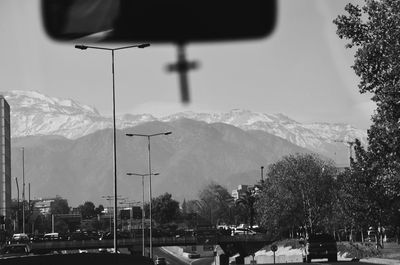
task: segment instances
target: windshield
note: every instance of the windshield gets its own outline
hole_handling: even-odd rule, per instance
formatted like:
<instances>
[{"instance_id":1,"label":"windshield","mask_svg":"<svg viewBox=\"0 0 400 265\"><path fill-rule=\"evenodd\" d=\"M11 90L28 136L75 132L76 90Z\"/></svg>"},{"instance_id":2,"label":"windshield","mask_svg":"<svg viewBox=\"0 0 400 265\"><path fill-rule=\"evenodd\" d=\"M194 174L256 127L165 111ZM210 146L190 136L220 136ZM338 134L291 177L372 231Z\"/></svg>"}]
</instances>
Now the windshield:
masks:
<instances>
[{"instance_id":1,"label":"windshield","mask_svg":"<svg viewBox=\"0 0 400 265\"><path fill-rule=\"evenodd\" d=\"M25 233L38 249L63 251L61 242L71 242L71 249L83 251L135 253L157 259L161 246L177 244L189 259L226 253L231 258L236 254L249 259L259 250L269 251L272 243L283 249L288 239L294 249L300 240L322 232L337 241L372 243L381 247L399 239L400 201L398 46L399 7L396 1L326 0L268 1L268 11L259 7L260 2L216 5L202 3L192 6L178 1L160 5L153 15L146 4L135 6L129 1L42 1L2 0L0 4L0 47L2 148L1 229L0 240L4 243L11 241L13 234ZM241 253L239 243L248 239L258 246ZM69 37L54 40L46 25ZM183 6L186 13L167 13ZM147 24L134 20L142 17L149 20ZM189 35L185 23L194 29ZM227 248L229 242L237 247ZM297 258L302 261L300 249ZM330 252L328 259L335 260Z\"/></svg>"}]
</instances>

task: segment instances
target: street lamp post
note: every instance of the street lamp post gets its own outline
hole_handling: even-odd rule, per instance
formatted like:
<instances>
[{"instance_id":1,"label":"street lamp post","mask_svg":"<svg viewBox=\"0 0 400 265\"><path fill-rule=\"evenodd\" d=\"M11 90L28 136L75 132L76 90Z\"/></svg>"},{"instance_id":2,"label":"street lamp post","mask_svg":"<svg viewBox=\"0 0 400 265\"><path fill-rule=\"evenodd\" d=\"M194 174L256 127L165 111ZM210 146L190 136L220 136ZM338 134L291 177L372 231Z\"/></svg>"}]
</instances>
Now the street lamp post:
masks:
<instances>
[{"instance_id":1,"label":"street lamp post","mask_svg":"<svg viewBox=\"0 0 400 265\"><path fill-rule=\"evenodd\" d=\"M127 173L128 176L141 176L142 178L142 255L145 256L145 218L144 201L144 177L146 176L150 176L150 174L143 174L131 173ZM151 175L159 175L159 173L154 173Z\"/></svg>"},{"instance_id":2,"label":"street lamp post","mask_svg":"<svg viewBox=\"0 0 400 265\"><path fill-rule=\"evenodd\" d=\"M22 174L23 180L22 197L22 233L25 233L25 170L24 153L24 147L22 147Z\"/></svg>"},{"instance_id":3,"label":"street lamp post","mask_svg":"<svg viewBox=\"0 0 400 265\"><path fill-rule=\"evenodd\" d=\"M20 191L19 193L19 186L17 177L14 179L16 180L17 196L17 204L16 221L16 227L14 227L14 230L17 232L19 232L19 218L18 214L20 209L19 202L20 202L19 195ZM17 227L18 229L15 228Z\"/></svg>"},{"instance_id":4,"label":"street lamp post","mask_svg":"<svg viewBox=\"0 0 400 265\"><path fill-rule=\"evenodd\" d=\"M153 257L152 246L152 193L151 174L151 154L150 141L151 137L163 135L169 135L173 132L168 131L168 132L159 133L151 134L135 134L129 133L125 135L131 137L136 136L143 137L147 137L148 141L148 153L149 177L149 198L150 196L149 208L150 230L150 257L151 258Z\"/></svg>"},{"instance_id":5,"label":"street lamp post","mask_svg":"<svg viewBox=\"0 0 400 265\"><path fill-rule=\"evenodd\" d=\"M146 44L133 45L115 48L110 48L94 46L79 45L75 45L75 48L83 50L90 49L97 49L102 50L111 51L112 59L112 93L113 125L113 162L114 184L114 214L113 212L114 225L113 229L114 235L113 241L114 249L114 253L117 253L117 180L116 147L116 129L115 106L115 85L114 62L114 52L117 50L132 48L145 48L151 45L146 43Z\"/></svg>"}]
</instances>

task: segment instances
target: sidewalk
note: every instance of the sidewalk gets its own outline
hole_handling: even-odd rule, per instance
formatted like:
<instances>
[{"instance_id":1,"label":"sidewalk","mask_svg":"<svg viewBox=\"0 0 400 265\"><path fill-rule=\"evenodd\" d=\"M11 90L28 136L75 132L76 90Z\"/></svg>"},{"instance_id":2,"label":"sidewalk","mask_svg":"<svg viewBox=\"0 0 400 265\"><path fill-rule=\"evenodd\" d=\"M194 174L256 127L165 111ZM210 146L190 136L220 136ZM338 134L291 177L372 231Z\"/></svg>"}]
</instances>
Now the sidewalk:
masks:
<instances>
[{"instance_id":1,"label":"sidewalk","mask_svg":"<svg viewBox=\"0 0 400 265\"><path fill-rule=\"evenodd\" d=\"M400 265L400 260L391 259L373 258L365 258L367 259L362 259L359 261L375 264L393 265Z\"/></svg>"}]
</instances>

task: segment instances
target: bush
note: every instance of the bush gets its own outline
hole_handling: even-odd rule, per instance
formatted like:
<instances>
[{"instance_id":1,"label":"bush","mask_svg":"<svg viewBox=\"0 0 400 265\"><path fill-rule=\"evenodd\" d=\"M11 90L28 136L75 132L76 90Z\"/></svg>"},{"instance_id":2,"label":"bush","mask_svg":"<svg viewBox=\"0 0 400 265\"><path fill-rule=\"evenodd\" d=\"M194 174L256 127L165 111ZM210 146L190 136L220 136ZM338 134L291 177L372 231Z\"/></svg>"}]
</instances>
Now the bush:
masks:
<instances>
[{"instance_id":1,"label":"bush","mask_svg":"<svg viewBox=\"0 0 400 265\"><path fill-rule=\"evenodd\" d=\"M343 242L338 242L337 244L338 248L338 252L343 255L345 253L347 253L346 258L361 258L359 259L370 257L381 257L381 253L376 247L374 243L363 243Z\"/></svg>"}]
</instances>

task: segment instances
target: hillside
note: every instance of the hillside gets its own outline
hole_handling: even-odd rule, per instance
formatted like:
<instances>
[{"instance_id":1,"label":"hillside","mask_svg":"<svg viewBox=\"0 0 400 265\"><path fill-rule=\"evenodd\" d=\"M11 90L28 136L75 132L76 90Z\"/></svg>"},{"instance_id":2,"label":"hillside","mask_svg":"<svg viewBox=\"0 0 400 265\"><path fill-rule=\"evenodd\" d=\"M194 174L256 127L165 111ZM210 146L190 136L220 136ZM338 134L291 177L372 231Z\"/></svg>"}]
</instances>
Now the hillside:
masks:
<instances>
[{"instance_id":1,"label":"hillside","mask_svg":"<svg viewBox=\"0 0 400 265\"><path fill-rule=\"evenodd\" d=\"M233 126L219 123L213 124L185 119L180 119L170 122L148 122L129 128L117 131L117 166L119 194L137 201L141 201L141 179L126 176L126 172L148 173L148 164L147 139L138 137L126 137L124 133L146 133L172 131L171 135L152 138L151 144L152 172L160 172L159 176L152 177L154 196L166 192L172 193L177 200L194 199L200 189L211 181L219 182L230 190L243 183L254 183L260 179L259 168L275 161L284 155L296 152L310 152L280 138L264 132L248 132ZM78 205L87 200L106 204L102 197L113 193L112 152L112 130L106 129L75 139L67 139L63 137L45 136L35 136L16 138L12 140L12 176L22 176L21 146L25 148L25 175L26 183L31 183L31 197L43 197L60 195L68 199L71 205ZM13 193L16 194L15 186Z\"/></svg>"}]
</instances>

